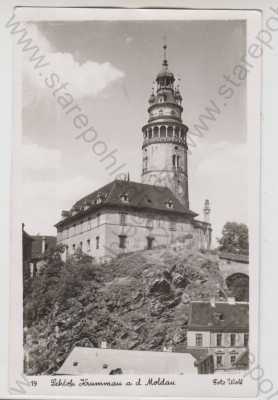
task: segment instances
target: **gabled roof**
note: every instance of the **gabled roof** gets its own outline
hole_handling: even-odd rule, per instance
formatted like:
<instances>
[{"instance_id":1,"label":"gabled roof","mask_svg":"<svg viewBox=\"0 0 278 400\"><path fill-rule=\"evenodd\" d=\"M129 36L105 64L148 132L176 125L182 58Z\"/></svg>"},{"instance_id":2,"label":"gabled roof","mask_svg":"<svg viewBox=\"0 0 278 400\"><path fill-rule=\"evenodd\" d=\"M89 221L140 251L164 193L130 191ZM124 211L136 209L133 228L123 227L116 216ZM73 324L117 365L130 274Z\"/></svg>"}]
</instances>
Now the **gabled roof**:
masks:
<instances>
[{"instance_id":1,"label":"gabled roof","mask_svg":"<svg viewBox=\"0 0 278 400\"><path fill-rule=\"evenodd\" d=\"M172 214L178 213L181 214L186 214L192 218L196 216L197 214L191 211L181 204L169 188L165 187L152 185L129 181L116 180L108 184L77 201L72 208L76 213L74 216L71 212L67 218L57 223L56 226L62 225L67 221L76 219L93 211L105 207L112 207L139 210L166 212ZM124 201L121 197L126 195L128 200ZM167 202L171 202L171 208L167 208Z\"/></svg>"},{"instance_id":2,"label":"gabled roof","mask_svg":"<svg viewBox=\"0 0 278 400\"><path fill-rule=\"evenodd\" d=\"M216 302L214 308L210 302L196 301L192 301L191 304L190 314L188 326L188 330L200 331L225 332L248 332L249 326L249 304L246 302L237 302L234 304L230 304L227 302Z\"/></svg>"}]
</instances>

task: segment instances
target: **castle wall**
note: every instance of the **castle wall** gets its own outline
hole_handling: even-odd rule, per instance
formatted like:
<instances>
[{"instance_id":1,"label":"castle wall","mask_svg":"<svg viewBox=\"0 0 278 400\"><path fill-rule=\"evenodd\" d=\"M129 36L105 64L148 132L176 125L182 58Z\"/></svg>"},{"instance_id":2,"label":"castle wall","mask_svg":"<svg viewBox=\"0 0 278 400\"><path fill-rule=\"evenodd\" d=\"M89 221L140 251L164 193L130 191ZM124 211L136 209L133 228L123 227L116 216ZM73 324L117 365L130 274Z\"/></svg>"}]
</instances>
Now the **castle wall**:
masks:
<instances>
[{"instance_id":1,"label":"castle wall","mask_svg":"<svg viewBox=\"0 0 278 400\"><path fill-rule=\"evenodd\" d=\"M203 244L202 233L200 229L195 228L191 222L184 217L175 215L170 216L166 215L159 215L142 212L119 212L119 210L107 210L103 213L99 213L88 218L80 220L58 232L57 243L66 245L67 249L64 253L64 260L67 255L72 255L77 249L82 247L82 251L98 260L103 260L114 257L119 254L129 252L147 249L148 246L154 248L161 245L169 245L180 241L182 245L186 245L192 248L202 248ZM97 248L97 239L99 242L99 248Z\"/></svg>"}]
</instances>

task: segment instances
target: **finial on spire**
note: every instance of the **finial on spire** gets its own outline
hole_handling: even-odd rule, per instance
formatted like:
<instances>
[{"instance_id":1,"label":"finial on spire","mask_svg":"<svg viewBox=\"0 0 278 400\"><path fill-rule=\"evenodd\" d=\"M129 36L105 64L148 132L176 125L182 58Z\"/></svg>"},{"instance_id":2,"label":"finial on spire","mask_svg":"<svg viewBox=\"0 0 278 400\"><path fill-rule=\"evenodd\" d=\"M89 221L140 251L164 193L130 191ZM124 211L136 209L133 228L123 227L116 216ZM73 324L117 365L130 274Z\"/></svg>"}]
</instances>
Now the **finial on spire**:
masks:
<instances>
[{"instance_id":1,"label":"finial on spire","mask_svg":"<svg viewBox=\"0 0 278 400\"><path fill-rule=\"evenodd\" d=\"M167 48L166 35L164 35L163 38L164 43L163 46L163 64L162 64L165 68L166 70L168 66L167 55L167 51L166 53Z\"/></svg>"}]
</instances>

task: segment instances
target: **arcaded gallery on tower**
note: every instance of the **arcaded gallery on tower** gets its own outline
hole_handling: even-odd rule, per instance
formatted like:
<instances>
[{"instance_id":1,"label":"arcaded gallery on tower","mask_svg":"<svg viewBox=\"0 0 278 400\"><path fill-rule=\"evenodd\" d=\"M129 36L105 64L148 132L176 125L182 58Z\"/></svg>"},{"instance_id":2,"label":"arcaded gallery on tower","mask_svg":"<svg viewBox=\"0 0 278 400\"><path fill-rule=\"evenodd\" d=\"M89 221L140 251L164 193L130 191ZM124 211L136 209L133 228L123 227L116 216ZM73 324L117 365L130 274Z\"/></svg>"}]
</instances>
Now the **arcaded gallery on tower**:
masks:
<instances>
[{"instance_id":1,"label":"arcaded gallery on tower","mask_svg":"<svg viewBox=\"0 0 278 400\"><path fill-rule=\"evenodd\" d=\"M166 46L164 46L164 57L161 71L157 76L149 99L148 116L148 122L142 128L143 135L142 156L142 183L125 180L115 180L77 201L69 211L62 211L62 219L56 224L58 244L66 245L65 256L74 254L78 249L100 261L104 261L121 253L155 248L156 246L169 245L178 241L190 247L207 249L210 247L212 230L209 221L210 206L208 200L205 201L204 212L204 221L196 220L197 214L189 209L189 203L187 144L187 126L182 123L182 98L178 84L175 87L175 76L169 71L166 53Z\"/></svg>"}]
</instances>

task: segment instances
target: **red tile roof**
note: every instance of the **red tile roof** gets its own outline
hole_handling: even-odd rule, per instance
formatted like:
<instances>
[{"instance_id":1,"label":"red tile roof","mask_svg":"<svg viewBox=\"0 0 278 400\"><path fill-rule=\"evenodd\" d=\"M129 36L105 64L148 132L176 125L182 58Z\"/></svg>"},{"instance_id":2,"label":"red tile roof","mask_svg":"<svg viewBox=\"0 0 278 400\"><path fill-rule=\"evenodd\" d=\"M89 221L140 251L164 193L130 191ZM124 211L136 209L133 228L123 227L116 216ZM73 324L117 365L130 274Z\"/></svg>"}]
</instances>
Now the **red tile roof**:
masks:
<instances>
[{"instance_id":1,"label":"red tile roof","mask_svg":"<svg viewBox=\"0 0 278 400\"><path fill-rule=\"evenodd\" d=\"M129 181L115 180L90 194L77 201L72 208L72 211L76 209L76 215L71 214L70 216L56 224L56 226L62 226L65 222L76 219L93 211L105 207L113 207L129 209L161 212L165 212L169 214L173 214L177 213L185 215L186 214L192 218L198 215L191 211L184 206L179 201L174 195L169 188ZM128 202L124 202L120 197L126 194L128 198ZM171 202L171 208L167 208L167 202Z\"/></svg>"},{"instance_id":2,"label":"red tile roof","mask_svg":"<svg viewBox=\"0 0 278 400\"><path fill-rule=\"evenodd\" d=\"M216 302L214 308L210 302L194 301L191 304L190 314L188 326L188 330L200 331L225 332L248 332L249 328L249 304L246 302L237 302L234 304L230 304L227 302Z\"/></svg>"}]
</instances>

